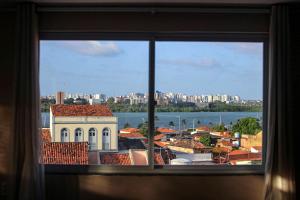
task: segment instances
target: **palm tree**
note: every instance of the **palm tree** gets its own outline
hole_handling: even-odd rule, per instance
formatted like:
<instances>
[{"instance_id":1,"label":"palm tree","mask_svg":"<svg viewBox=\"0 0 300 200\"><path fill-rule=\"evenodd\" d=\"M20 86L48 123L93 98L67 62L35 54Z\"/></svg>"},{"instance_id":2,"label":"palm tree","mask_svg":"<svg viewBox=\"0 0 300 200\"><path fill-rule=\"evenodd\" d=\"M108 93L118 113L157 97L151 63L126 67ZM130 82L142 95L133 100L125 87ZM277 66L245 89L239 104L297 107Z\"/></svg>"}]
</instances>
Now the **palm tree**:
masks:
<instances>
[{"instance_id":1,"label":"palm tree","mask_svg":"<svg viewBox=\"0 0 300 200\"><path fill-rule=\"evenodd\" d=\"M169 124L169 126L173 128L175 125L173 121L170 121Z\"/></svg>"},{"instance_id":2,"label":"palm tree","mask_svg":"<svg viewBox=\"0 0 300 200\"><path fill-rule=\"evenodd\" d=\"M124 124L124 128L128 128L132 126L127 122Z\"/></svg>"},{"instance_id":3,"label":"palm tree","mask_svg":"<svg viewBox=\"0 0 300 200\"><path fill-rule=\"evenodd\" d=\"M184 128L182 129L186 129L186 122L187 124L186 119L182 119L182 124Z\"/></svg>"}]
</instances>

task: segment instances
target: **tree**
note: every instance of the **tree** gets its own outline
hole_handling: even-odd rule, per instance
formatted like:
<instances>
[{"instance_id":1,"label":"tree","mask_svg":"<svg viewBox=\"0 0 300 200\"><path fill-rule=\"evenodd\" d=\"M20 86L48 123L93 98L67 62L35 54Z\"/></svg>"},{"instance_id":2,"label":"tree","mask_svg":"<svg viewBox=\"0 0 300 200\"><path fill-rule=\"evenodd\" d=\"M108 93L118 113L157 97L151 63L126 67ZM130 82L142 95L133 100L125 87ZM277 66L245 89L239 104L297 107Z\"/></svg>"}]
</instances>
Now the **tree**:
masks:
<instances>
[{"instance_id":1,"label":"tree","mask_svg":"<svg viewBox=\"0 0 300 200\"><path fill-rule=\"evenodd\" d=\"M204 135L202 136L201 136L199 140L202 144L206 146L210 146L211 144L211 140L210 135Z\"/></svg>"},{"instance_id":2,"label":"tree","mask_svg":"<svg viewBox=\"0 0 300 200\"><path fill-rule=\"evenodd\" d=\"M132 126L127 122L124 124L124 128L128 128Z\"/></svg>"},{"instance_id":3,"label":"tree","mask_svg":"<svg viewBox=\"0 0 300 200\"><path fill-rule=\"evenodd\" d=\"M108 98L107 103L108 104L110 105L114 103L114 99L115 98L112 97Z\"/></svg>"},{"instance_id":4,"label":"tree","mask_svg":"<svg viewBox=\"0 0 300 200\"><path fill-rule=\"evenodd\" d=\"M256 118L252 117L248 117L246 118L242 118L237 121L233 126L232 129L234 133L237 132L241 133L239 134L244 134L255 135L262 130L262 128L259 123L259 122Z\"/></svg>"},{"instance_id":5,"label":"tree","mask_svg":"<svg viewBox=\"0 0 300 200\"><path fill-rule=\"evenodd\" d=\"M212 128L213 131L222 132L227 130L223 122L222 124L214 125Z\"/></svg>"},{"instance_id":6,"label":"tree","mask_svg":"<svg viewBox=\"0 0 300 200\"><path fill-rule=\"evenodd\" d=\"M138 127L140 131L140 133L144 135L145 136L149 135L148 134L148 121L146 121L144 122L139 124Z\"/></svg>"},{"instance_id":7,"label":"tree","mask_svg":"<svg viewBox=\"0 0 300 200\"><path fill-rule=\"evenodd\" d=\"M170 121L169 124L170 127L174 127L175 125L173 121Z\"/></svg>"},{"instance_id":8,"label":"tree","mask_svg":"<svg viewBox=\"0 0 300 200\"><path fill-rule=\"evenodd\" d=\"M182 121L181 121L184 128L182 129L186 129L186 125L187 123L186 119L182 119Z\"/></svg>"}]
</instances>

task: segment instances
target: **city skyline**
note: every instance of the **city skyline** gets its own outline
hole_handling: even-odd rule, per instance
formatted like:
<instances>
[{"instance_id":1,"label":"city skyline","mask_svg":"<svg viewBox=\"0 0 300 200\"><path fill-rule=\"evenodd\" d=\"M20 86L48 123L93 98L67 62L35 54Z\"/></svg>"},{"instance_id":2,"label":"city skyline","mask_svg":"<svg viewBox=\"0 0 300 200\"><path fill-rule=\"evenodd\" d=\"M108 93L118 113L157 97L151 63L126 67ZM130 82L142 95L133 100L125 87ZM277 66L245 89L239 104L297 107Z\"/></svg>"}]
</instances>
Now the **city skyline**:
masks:
<instances>
[{"instance_id":1,"label":"city skyline","mask_svg":"<svg viewBox=\"0 0 300 200\"><path fill-rule=\"evenodd\" d=\"M111 41L107 42L99 41L41 41L41 56L40 61L41 71L41 95L53 94L57 91L67 91L70 93L94 93L99 91L109 96L119 96L135 91L147 93L148 87L148 42L129 42ZM184 93L188 95L197 94L227 94L238 95L245 99L262 99L262 43L212 42L157 42L156 47L156 87L163 91L171 91Z\"/></svg>"}]
</instances>

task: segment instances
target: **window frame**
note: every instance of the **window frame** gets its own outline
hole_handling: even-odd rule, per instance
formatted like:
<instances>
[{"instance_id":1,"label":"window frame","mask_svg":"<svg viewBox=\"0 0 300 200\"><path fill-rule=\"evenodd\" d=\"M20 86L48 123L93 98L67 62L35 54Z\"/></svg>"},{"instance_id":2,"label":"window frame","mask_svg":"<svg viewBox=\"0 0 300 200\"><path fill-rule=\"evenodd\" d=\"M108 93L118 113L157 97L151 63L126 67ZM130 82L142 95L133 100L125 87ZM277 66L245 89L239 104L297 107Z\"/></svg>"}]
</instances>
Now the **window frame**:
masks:
<instances>
[{"instance_id":1,"label":"window frame","mask_svg":"<svg viewBox=\"0 0 300 200\"><path fill-rule=\"evenodd\" d=\"M45 165L45 170L46 174L99 174L122 175L232 175L245 174L260 175L264 174L265 169L267 145L267 133L268 93L268 54L269 48L268 33L230 33L198 32L153 32L149 33L141 32L110 32L98 33L76 32L71 33L61 32L40 32L40 36L39 40L106 40L129 41L149 41L149 53L148 94L148 128L149 132L148 137L149 144L148 153L149 165L145 166L116 166L94 165ZM180 166L171 166L166 165L162 166L154 165L153 157L154 149L153 143L154 135L154 131L155 101L154 97L155 87L155 43L160 41L185 41L189 42L193 41L198 42L259 42L263 43L263 102L263 140L262 161L262 165L228 165L216 166L212 165L208 166L202 165Z\"/></svg>"}]
</instances>

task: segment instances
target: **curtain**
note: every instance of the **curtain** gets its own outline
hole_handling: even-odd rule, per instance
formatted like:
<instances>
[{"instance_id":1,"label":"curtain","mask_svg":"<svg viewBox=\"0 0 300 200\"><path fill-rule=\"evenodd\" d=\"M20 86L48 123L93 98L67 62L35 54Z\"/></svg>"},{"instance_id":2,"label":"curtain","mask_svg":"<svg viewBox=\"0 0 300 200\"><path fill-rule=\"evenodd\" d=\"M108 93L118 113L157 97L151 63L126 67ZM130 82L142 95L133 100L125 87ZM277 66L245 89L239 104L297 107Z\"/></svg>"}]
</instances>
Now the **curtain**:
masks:
<instances>
[{"instance_id":1,"label":"curtain","mask_svg":"<svg viewBox=\"0 0 300 200\"><path fill-rule=\"evenodd\" d=\"M292 130L292 125L293 121L292 114L293 112L290 106L292 103L292 96L293 94L291 90L292 86L291 80L290 59L290 51L289 12L289 5L272 5L270 32L269 64L268 91L268 127L267 146L265 182L266 187L265 194L265 199L282 199L287 200L296 199L295 183L294 150L293 143L295 131Z\"/></svg>"},{"instance_id":2,"label":"curtain","mask_svg":"<svg viewBox=\"0 0 300 200\"><path fill-rule=\"evenodd\" d=\"M14 97L13 101L14 105L14 116L11 146L10 175L9 199L22 199L27 200L44 199L43 168L39 163L39 133L40 123L39 94L39 77L38 48L39 44L38 35L38 25L35 5L31 3L20 3L17 8L17 22L16 53L14 75L15 80L14 93Z\"/></svg>"}]
</instances>

